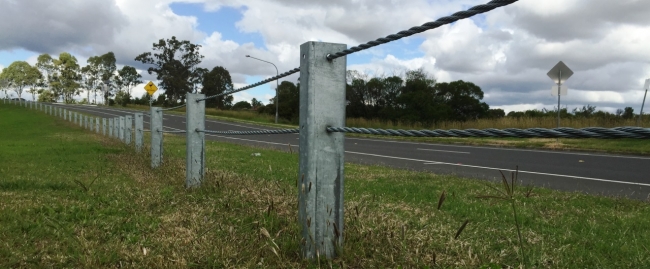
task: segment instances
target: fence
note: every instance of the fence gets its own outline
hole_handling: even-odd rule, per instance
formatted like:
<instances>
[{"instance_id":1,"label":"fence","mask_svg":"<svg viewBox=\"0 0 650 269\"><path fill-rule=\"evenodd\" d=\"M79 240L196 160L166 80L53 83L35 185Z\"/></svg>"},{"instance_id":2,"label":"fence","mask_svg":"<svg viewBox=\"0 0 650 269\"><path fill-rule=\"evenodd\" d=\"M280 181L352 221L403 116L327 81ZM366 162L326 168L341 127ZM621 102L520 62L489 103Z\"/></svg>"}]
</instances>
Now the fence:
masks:
<instances>
[{"instance_id":1,"label":"fence","mask_svg":"<svg viewBox=\"0 0 650 269\"><path fill-rule=\"evenodd\" d=\"M302 231L300 244L303 257L311 259L321 256L334 258L342 248L344 239L344 133L356 133L397 136L466 137L585 138L625 138L650 139L650 129L634 127L602 128L593 127L580 129L568 128L493 129L439 130L397 130L345 127L346 55L431 29L517 2L517 0L494 0L486 4L477 6L431 22L348 49L346 45L320 42L307 42L300 46L300 67L248 86L213 96L187 93L185 104L170 108L152 107L150 112L151 148L151 168L163 166L163 133L186 134L186 174L185 187L190 188L200 187L205 175L205 133L232 135L278 134L299 133L299 170L297 175L299 198L298 216ZM252 88L287 76L301 71L300 82L300 120L298 129L247 131L214 131L205 129L205 101ZM135 149L141 152L143 148L143 113L135 113L131 116L101 119L102 133L130 145L132 141L131 134L135 135ZM179 131L163 131L163 112L186 106L186 129ZM67 119L91 130L100 131L100 119L70 111ZM53 106L30 102L30 106L53 115ZM60 113L65 120L66 111L54 107L54 113Z\"/></svg>"}]
</instances>

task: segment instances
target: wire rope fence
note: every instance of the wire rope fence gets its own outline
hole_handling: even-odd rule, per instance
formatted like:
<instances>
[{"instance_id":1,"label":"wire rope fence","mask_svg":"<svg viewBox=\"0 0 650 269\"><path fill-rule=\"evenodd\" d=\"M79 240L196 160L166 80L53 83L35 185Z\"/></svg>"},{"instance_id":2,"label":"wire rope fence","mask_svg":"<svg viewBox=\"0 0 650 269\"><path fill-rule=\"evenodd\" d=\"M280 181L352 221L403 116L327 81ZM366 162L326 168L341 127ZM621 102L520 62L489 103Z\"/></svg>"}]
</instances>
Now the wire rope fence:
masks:
<instances>
[{"instance_id":1,"label":"wire rope fence","mask_svg":"<svg viewBox=\"0 0 650 269\"><path fill-rule=\"evenodd\" d=\"M392 136L427 137L454 137L461 138L480 137L503 138L545 138L650 139L650 129L635 127L602 128L596 127L578 129L572 128L485 129L415 130L401 130L345 127L346 56L376 46L429 30L505 6L517 2L517 0L493 0L486 4L476 6L464 11L369 42L348 49L346 45L321 42L305 42L300 47L300 67L250 85L216 95L208 96L201 94L186 93L185 104L169 108L150 107L151 167L156 168L163 165L163 134L186 134L186 171L185 188L199 188L204 180L206 155L205 134L234 135L266 135L299 134L299 169L297 173L298 187L298 218L301 228L300 246L302 257L313 259L323 256L332 259L341 253L344 237L344 143L345 133ZM288 129L245 131L230 131L208 130L205 126L205 101L211 99L250 89L288 76L300 72L300 91L299 128ZM101 119L102 133L110 137L119 139L125 143L132 144L131 133L135 134L135 147L138 152L143 150L143 113L134 113L133 115L105 119ZM25 101L25 105L52 115L59 113L66 119L100 133L100 118L92 117L71 111L67 113L51 105ZM171 130L163 125L163 112L186 107L185 122L185 130ZM135 129L132 123L135 118Z\"/></svg>"}]
</instances>

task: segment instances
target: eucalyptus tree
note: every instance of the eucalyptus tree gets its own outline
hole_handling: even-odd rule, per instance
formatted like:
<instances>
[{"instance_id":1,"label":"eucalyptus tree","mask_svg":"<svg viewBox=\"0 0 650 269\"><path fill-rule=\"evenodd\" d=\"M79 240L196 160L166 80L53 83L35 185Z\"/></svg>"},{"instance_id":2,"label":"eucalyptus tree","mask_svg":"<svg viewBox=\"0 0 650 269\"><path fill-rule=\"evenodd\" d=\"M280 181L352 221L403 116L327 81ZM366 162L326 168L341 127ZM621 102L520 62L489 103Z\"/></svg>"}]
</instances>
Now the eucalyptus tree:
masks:
<instances>
[{"instance_id":1,"label":"eucalyptus tree","mask_svg":"<svg viewBox=\"0 0 650 269\"><path fill-rule=\"evenodd\" d=\"M99 76L102 82L108 85L112 84L117 69L116 64L116 58L113 52L109 52L99 56ZM104 92L104 101L108 100L110 92Z\"/></svg>"},{"instance_id":2,"label":"eucalyptus tree","mask_svg":"<svg viewBox=\"0 0 650 269\"><path fill-rule=\"evenodd\" d=\"M11 83L19 98L21 98L23 90L27 87L34 87L42 76L38 69L35 67L33 67L28 63L24 61L15 61L3 70L3 76Z\"/></svg>"},{"instance_id":3,"label":"eucalyptus tree","mask_svg":"<svg viewBox=\"0 0 650 269\"><path fill-rule=\"evenodd\" d=\"M160 86L165 90L165 94L172 104L175 104L178 100L182 100L185 93L193 91L198 76L196 67L201 62L204 57L199 53L200 45L190 43L189 41L179 41L173 35L171 39L160 39L158 43L154 43L152 48L154 52L146 52L137 56L134 60L154 66L147 68L149 74L156 73L157 78L160 82Z\"/></svg>"},{"instance_id":4,"label":"eucalyptus tree","mask_svg":"<svg viewBox=\"0 0 650 269\"><path fill-rule=\"evenodd\" d=\"M55 97L62 97L64 101L69 103L73 100L73 96L78 94L81 86L79 82L81 81L80 67L76 58L68 53L64 52L59 55L59 58L53 61L56 70L53 75L50 85Z\"/></svg>"},{"instance_id":5,"label":"eucalyptus tree","mask_svg":"<svg viewBox=\"0 0 650 269\"><path fill-rule=\"evenodd\" d=\"M42 54L38 56L36 65L34 66L41 72L42 76L39 80L37 86L40 88L39 91L40 92L45 89L48 88L51 80L51 78L56 71L56 67L54 65L53 58L48 54Z\"/></svg>"},{"instance_id":6,"label":"eucalyptus tree","mask_svg":"<svg viewBox=\"0 0 650 269\"><path fill-rule=\"evenodd\" d=\"M5 77L6 75L4 71L5 69L4 67L3 70L0 70L0 90L4 91L4 98L7 99L8 99L8 95L7 91L8 91L10 87L10 83L8 79Z\"/></svg>"},{"instance_id":7,"label":"eucalyptus tree","mask_svg":"<svg viewBox=\"0 0 650 269\"><path fill-rule=\"evenodd\" d=\"M216 95L231 91L233 90L233 85L231 77L229 71L221 66L218 66L213 68L210 72L205 73L202 82L202 86L201 93L209 96ZM219 108L220 109L224 109L231 106L233 98L231 94L227 96L219 96L219 97L206 100L206 106Z\"/></svg>"},{"instance_id":8,"label":"eucalyptus tree","mask_svg":"<svg viewBox=\"0 0 650 269\"><path fill-rule=\"evenodd\" d=\"M95 91L100 81L100 77L99 72L100 66L99 68L100 63L99 56L93 56L87 59L87 65L80 69L81 73L82 83L83 88L86 90L86 96L87 94L86 100L90 103L90 92Z\"/></svg>"},{"instance_id":9,"label":"eucalyptus tree","mask_svg":"<svg viewBox=\"0 0 650 269\"><path fill-rule=\"evenodd\" d=\"M119 89L126 88L126 93L128 96L127 102L131 97L131 92L132 88L138 84L142 83L141 79L142 77L137 71L134 67L129 66L125 66L119 70L117 75L114 76L114 80L116 85L118 85Z\"/></svg>"}]
</instances>

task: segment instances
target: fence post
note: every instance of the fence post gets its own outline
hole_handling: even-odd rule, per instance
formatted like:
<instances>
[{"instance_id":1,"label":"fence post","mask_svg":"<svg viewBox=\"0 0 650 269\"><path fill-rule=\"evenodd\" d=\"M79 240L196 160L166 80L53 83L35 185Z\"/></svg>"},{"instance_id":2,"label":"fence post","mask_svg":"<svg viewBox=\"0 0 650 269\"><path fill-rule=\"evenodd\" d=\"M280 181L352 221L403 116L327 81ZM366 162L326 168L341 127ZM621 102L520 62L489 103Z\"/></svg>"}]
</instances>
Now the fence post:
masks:
<instances>
[{"instance_id":1,"label":"fence post","mask_svg":"<svg viewBox=\"0 0 650 269\"><path fill-rule=\"evenodd\" d=\"M84 126L82 126L86 129L88 129L89 125L88 123L89 117L90 116L84 115L83 116L83 122Z\"/></svg>"},{"instance_id":2,"label":"fence post","mask_svg":"<svg viewBox=\"0 0 650 269\"><path fill-rule=\"evenodd\" d=\"M108 121L108 136L112 138L114 137L114 120L113 118L109 118Z\"/></svg>"},{"instance_id":3,"label":"fence post","mask_svg":"<svg viewBox=\"0 0 650 269\"><path fill-rule=\"evenodd\" d=\"M125 142L125 118L124 116L120 116L119 119L119 137L122 142Z\"/></svg>"},{"instance_id":4,"label":"fence post","mask_svg":"<svg viewBox=\"0 0 650 269\"><path fill-rule=\"evenodd\" d=\"M114 128L113 133L115 138L118 139L120 138L119 133L119 117L115 117L114 120Z\"/></svg>"},{"instance_id":5,"label":"fence post","mask_svg":"<svg viewBox=\"0 0 650 269\"><path fill-rule=\"evenodd\" d=\"M132 117L131 115L127 115L126 117L125 115L125 128L124 132L125 132L124 142L128 145L130 145L132 140L132 130L133 122Z\"/></svg>"},{"instance_id":6,"label":"fence post","mask_svg":"<svg viewBox=\"0 0 650 269\"><path fill-rule=\"evenodd\" d=\"M107 120L106 118L102 118L102 133L105 137L107 134Z\"/></svg>"},{"instance_id":7,"label":"fence post","mask_svg":"<svg viewBox=\"0 0 650 269\"><path fill-rule=\"evenodd\" d=\"M96 133L100 133L100 119L99 117L95 117L95 131Z\"/></svg>"},{"instance_id":8,"label":"fence post","mask_svg":"<svg viewBox=\"0 0 650 269\"><path fill-rule=\"evenodd\" d=\"M163 135L162 131L163 127L163 116L162 112L159 107L151 107L150 123L151 141L151 164L152 168L156 168L161 165L163 156Z\"/></svg>"},{"instance_id":9,"label":"fence post","mask_svg":"<svg viewBox=\"0 0 650 269\"><path fill-rule=\"evenodd\" d=\"M47 114L52 115L53 115L52 110L52 106L50 105L48 107L49 113Z\"/></svg>"},{"instance_id":10,"label":"fence post","mask_svg":"<svg viewBox=\"0 0 650 269\"><path fill-rule=\"evenodd\" d=\"M299 178L299 220L302 230L302 254L304 258L312 259L322 255L330 259L338 255L337 250L342 249L344 229L344 133L327 133L326 128L330 126L345 126L346 82L346 58L342 57L331 61L326 60L326 55L346 49L346 45L320 42L308 42L302 44L300 48L301 63L300 88L300 125Z\"/></svg>"},{"instance_id":11,"label":"fence post","mask_svg":"<svg viewBox=\"0 0 650 269\"><path fill-rule=\"evenodd\" d=\"M204 177L205 155L205 101L198 102L195 100L205 98L205 94L195 94L187 93L186 96L186 152L186 188L200 187Z\"/></svg>"},{"instance_id":12,"label":"fence post","mask_svg":"<svg viewBox=\"0 0 650 269\"><path fill-rule=\"evenodd\" d=\"M143 113L135 113L135 147L137 152L139 153L142 151L143 143Z\"/></svg>"},{"instance_id":13,"label":"fence post","mask_svg":"<svg viewBox=\"0 0 650 269\"><path fill-rule=\"evenodd\" d=\"M68 116L67 118L68 114L67 109L64 109L63 116L64 120L68 120Z\"/></svg>"}]
</instances>

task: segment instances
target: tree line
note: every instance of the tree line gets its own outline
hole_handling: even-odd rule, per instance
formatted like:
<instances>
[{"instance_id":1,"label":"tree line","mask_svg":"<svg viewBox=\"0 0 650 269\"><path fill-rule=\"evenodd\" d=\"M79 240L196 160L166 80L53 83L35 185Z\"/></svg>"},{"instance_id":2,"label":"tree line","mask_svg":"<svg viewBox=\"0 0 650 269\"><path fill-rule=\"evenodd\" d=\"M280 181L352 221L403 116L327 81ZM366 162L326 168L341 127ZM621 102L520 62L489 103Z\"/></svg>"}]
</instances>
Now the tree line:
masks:
<instances>
[{"instance_id":1,"label":"tree line","mask_svg":"<svg viewBox=\"0 0 650 269\"><path fill-rule=\"evenodd\" d=\"M58 102L75 103L74 97L85 91L86 95L82 102L96 103L97 95L103 96L105 100L123 105L130 103L148 103L151 97L146 94L139 98L133 98L132 89L137 85L142 83L142 77L134 67L126 65L118 70L116 66L116 58L113 52L90 57L83 68L79 62L71 53L63 52L56 58L48 54L39 54L36 65L32 66L25 61L16 61L0 71L0 90L5 91L5 97L9 96L7 91L12 90L21 98L24 90L32 94L32 99L43 102ZM185 93L195 93L200 92L207 95L216 95L234 89L229 71L219 65L210 70L198 66L204 57L199 52L201 46L187 41L182 41L173 37L169 39L162 39L153 44L152 52L145 52L137 56L135 60L151 66L146 70L150 74L155 74L159 82L159 88L165 91L154 101L160 106L176 105L185 101ZM206 101L208 106L224 109L232 107L233 95L227 95Z\"/></svg>"}]
</instances>

